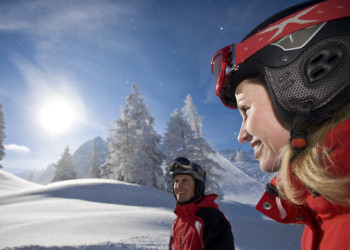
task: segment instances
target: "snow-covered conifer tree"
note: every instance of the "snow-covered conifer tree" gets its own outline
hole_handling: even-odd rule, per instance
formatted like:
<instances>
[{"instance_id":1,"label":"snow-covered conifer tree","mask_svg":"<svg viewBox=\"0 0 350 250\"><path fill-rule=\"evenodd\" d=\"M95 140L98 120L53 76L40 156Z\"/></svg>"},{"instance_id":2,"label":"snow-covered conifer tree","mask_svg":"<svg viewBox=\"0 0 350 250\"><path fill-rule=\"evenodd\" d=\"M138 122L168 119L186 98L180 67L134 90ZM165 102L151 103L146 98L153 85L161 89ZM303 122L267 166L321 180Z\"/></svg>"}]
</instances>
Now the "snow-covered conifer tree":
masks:
<instances>
[{"instance_id":1,"label":"snow-covered conifer tree","mask_svg":"<svg viewBox=\"0 0 350 250\"><path fill-rule=\"evenodd\" d=\"M90 160L91 164L90 170L89 173L89 177L94 178L100 178L101 173L99 172L101 171L99 167L100 167L101 163L101 161L97 147L96 143L94 140L92 147L92 152Z\"/></svg>"},{"instance_id":2,"label":"snow-covered conifer tree","mask_svg":"<svg viewBox=\"0 0 350 250\"><path fill-rule=\"evenodd\" d=\"M3 142L5 138L5 125L4 118L2 110L2 104L0 104L0 160L2 160L5 155L5 151L4 147ZM1 164L0 165L0 169L3 168Z\"/></svg>"},{"instance_id":3,"label":"snow-covered conifer tree","mask_svg":"<svg viewBox=\"0 0 350 250\"><path fill-rule=\"evenodd\" d=\"M216 162L209 158L209 154L213 154L215 151L205 139L202 133L202 123L203 117L199 115L194 104L191 96L187 95L186 99L184 101L185 105L182 109L183 115L187 122L190 124L195 136L195 142L191 147L192 151L189 155L191 161L194 161L200 165L207 173L206 193L210 193L213 192L218 194L221 199L223 193L219 185L219 182L221 178L216 172L215 170L222 167Z\"/></svg>"},{"instance_id":4,"label":"snow-covered conifer tree","mask_svg":"<svg viewBox=\"0 0 350 250\"><path fill-rule=\"evenodd\" d=\"M158 187L162 187L163 177L163 173L160 166L163 160L163 153L158 149L158 145L162 137L153 129L154 119L150 114L149 108L144 104L143 100L136 84L133 84L133 92L126 99L126 104L122 109L122 117L117 121L113 122L116 128L111 131L111 141L108 145L109 151L109 156L106 163L102 166L104 177L145 185Z\"/></svg>"},{"instance_id":5,"label":"snow-covered conifer tree","mask_svg":"<svg viewBox=\"0 0 350 250\"><path fill-rule=\"evenodd\" d=\"M177 157L182 156L190 158L194 155L196 149L195 146L196 141L194 136L194 132L188 122L184 118L180 112L176 108L171 116L170 120L167 124L166 132L164 136L162 145L162 149L166 156L165 161L166 168L165 171L166 191L172 192L173 186L172 188L173 183L169 172L167 168L173 160Z\"/></svg>"},{"instance_id":6,"label":"snow-covered conifer tree","mask_svg":"<svg viewBox=\"0 0 350 250\"><path fill-rule=\"evenodd\" d=\"M191 147L195 141L194 140L194 132L189 124L177 109L175 109L171 116L170 120L167 124L166 132L164 136L162 146L163 150L167 157L166 160L171 160L180 155L188 155Z\"/></svg>"},{"instance_id":7,"label":"snow-covered conifer tree","mask_svg":"<svg viewBox=\"0 0 350 250\"><path fill-rule=\"evenodd\" d=\"M185 100L184 99L185 105L182 109L183 114L186 120L191 126L191 127L194 132L196 137L202 137L202 123L203 117L199 115L193 103L192 98L190 94L188 94Z\"/></svg>"},{"instance_id":8,"label":"snow-covered conifer tree","mask_svg":"<svg viewBox=\"0 0 350 250\"><path fill-rule=\"evenodd\" d=\"M69 147L67 146L65 149L64 153L63 153L61 158L56 165L55 163L54 165L56 169L55 174L52 181L53 182L66 180L75 179L77 178L77 174L74 169L74 165L72 156L69 151Z\"/></svg>"},{"instance_id":9,"label":"snow-covered conifer tree","mask_svg":"<svg viewBox=\"0 0 350 250\"><path fill-rule=\"evenodd\" d=\"M106 162L100 167L101 171L101 177L104 178L114 179L123 181L125 174L122 169L117 166L122 166L125 168L133 168L130 164L133 156L135 152L136 141L136 137L133 128L132 122L130 119L129 108L127 105L121 108L121 118L117 121L111 121L115 128L110 131L110 139L107 144L109 153Z\"/></svg>"}]
</instances>

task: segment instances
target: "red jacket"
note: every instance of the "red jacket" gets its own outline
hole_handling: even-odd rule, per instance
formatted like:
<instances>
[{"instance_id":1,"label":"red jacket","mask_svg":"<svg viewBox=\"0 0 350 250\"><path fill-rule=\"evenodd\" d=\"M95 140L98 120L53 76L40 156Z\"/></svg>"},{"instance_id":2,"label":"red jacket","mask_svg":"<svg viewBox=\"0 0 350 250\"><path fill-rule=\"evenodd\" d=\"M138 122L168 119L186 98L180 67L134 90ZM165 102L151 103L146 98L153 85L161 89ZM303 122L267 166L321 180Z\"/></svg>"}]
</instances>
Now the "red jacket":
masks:
<instances>
[{"instance_id":1,"label":"red jacket","mask_svg":"<svg viewBox=\"0 0 350 250\"><path fill-rule=\"evenodd\" d=\"M309 250L350 249L350 206L340 206L331 203L321 196L315 195L305 188L305 205L297 206L279 198L273 189L276 181L274 178L267 186L267 190L257 205L256 209L275 220L282 223L290 223L305 224L305 228L303 234L301 242L301 246L303 250ZM331 150L331 158L334 163L332 168L327 169L335 178L350 174L350 118L338 125L328 132L325 143L327 147ZM348 192L350 198L350 185Z\"/></svg>"},{"instance_id":2,"label":"red jacket","mask_svg":"<svg viewBox=\"0 0 350 250\"><path fill-rule=\"evenodd\" d=\"M223 249L227 250L234 249L234 242L230 224L222 212L220 212L218 206L214 201L217 197L217 195L213 194L211 195L199 197L196 201L186 204L181 205L177 204L174 211L177 216L172 225L171 236L169 245L169 249L183 250L216 249Z\"/></svg>"}]
</instances>

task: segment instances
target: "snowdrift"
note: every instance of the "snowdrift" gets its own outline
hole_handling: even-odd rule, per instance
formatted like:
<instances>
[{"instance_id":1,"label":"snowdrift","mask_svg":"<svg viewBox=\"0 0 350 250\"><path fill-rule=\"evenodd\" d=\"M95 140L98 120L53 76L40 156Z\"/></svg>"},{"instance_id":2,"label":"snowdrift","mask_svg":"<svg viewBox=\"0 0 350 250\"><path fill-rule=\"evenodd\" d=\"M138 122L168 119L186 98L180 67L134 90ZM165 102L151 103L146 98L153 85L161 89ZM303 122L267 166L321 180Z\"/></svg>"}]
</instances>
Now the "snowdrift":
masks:
<instances>
[{"instance_id":1,"label":"snowdrift","mask_svg":"<svg viewBox=\"0 0 350 250\"><path fill-rule=\"evenodd\" d=\"M40 185L31 183L0 170L0 214L0 249L167 249L171 225L174 218L173 210L175 201L172 194L153 188L110 180L86 179L59 182L48 185ZM282 225L262 217L252 206L230 201L223 201L218 204L231 222L237 249L299 249L302 228L298 226ZM11 188L6 187L11 183Z\"/></svg>"},{"instance_id":2,"label":"snowdrift","mask_svg":"<svg viewBox=\"0 0 350 250\"><path fill-rule=\"evenodd\" d=\"M34 183L33 183L16 176L12 174L6 172L2 170L0 170L0 195L1 195L14 191L16 191L32 187L38 187L42 185Z\"/></svg>"}]
</instances>

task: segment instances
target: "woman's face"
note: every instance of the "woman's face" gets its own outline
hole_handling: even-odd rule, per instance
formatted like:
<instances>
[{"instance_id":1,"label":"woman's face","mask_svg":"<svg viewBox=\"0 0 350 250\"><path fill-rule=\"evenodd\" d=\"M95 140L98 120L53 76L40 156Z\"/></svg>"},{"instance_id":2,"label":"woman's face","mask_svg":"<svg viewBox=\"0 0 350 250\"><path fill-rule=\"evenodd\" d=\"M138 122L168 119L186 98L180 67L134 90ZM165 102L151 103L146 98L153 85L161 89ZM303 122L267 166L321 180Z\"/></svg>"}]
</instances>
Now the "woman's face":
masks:
<instances>
[{"instance_id":1,"label":"woman's face","mask_svg":"<svg viewBox=\"0 0 350 250\"><path fill-rule=\"evenodd\" d=\"M243 143L250 142L251 146L254 150L254 156L259 162L261 170L268 172L273 172L277 171L280 165L279 154L281 149L289 143L290 133L288 127L278 116L274 109L266 87L261 83L247 79L241 82L236 89L235 93L238 107L243 119L240 131L238 137L238 142Z\"/></svg>"}]
</instances>

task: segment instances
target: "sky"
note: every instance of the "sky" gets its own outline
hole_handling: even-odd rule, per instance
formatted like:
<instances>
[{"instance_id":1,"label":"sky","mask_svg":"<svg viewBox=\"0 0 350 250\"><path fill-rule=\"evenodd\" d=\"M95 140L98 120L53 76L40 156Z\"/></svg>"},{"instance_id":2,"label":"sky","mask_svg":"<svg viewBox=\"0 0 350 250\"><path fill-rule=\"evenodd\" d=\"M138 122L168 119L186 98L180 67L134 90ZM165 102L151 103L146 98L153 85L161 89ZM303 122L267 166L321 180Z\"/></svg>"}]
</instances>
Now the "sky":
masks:
<instances>
[{"instance_id":1,"label":"sky","mask_svg":"<svg viewBox=\"0 0 350 250\"><path fill-rule=\"evenodd\" d=\"M210 62L216 51L232 43L239 43L247 33L261 22L276 12L301 2L297 0L279 1L252 0L248 1L196 0L188 1L182 0L78 1L69 0L19 1L1 0L0 8L0 101L4 115L6 138L3 143L6 155L1 163L6 170L12 172L20 172L24 169L38 170L58 161L67 145L72 153L83 143L98 136L106 139L112 126L111 121L120 119L120 109L125 103L125 97L132 92L132 84L136 83L144 101L155 120L154 128L159 134L164 135L171 114L176 108L180 110L184 106L185 97L190 94L199 114L203 117L203 133L208 142L217 150L229 148L249 150L249 145L240 145L237 140L241 119L239 113L225 107L215 95L213 78L211 72Z\"/></svg>"}]
</instances>

